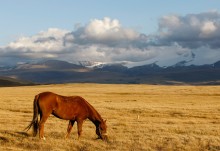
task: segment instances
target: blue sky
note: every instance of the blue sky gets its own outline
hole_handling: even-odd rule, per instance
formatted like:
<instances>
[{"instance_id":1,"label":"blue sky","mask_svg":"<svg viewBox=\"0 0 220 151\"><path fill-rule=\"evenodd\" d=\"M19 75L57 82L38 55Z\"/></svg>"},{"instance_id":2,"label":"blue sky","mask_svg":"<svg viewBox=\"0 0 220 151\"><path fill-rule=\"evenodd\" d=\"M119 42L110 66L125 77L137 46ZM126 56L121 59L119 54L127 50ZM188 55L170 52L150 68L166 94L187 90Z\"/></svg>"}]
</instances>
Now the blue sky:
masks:
<instances>
[{"instance_id":1,"label":"blue sky","mask_svg":"<svg viewBox=\"0 0 220 151\"><path fill-rule=\"evenodd\" d=\"M191 13L198 13L213 10L213 9L220 10L220 1L216 0L202 0L198 1L186 0L182 1L172 0L160 1L162 0L142 0L134 1L122 0L118 1L106 0L92 0L94 1L83 0L77 1L63 0L2 0L0 7L0 17L1 21L0 36L0 45L6 44L17 38L22 35L27 35L29 36L37 33L40 31L53 27L66 29L73 30L75 24L79 23L84 24L95 18L100 19L104 17L108 17L120 20L121 24L127 27L134 28L140 32L149 33L155 32L157 29L157 22L160 17L164 15L172 14L176 14L183 15Z\"/></svg>"},{"instance_id":2,"label":"blue sky","mask_svg":"<svg viewBox=\"0 0 220 151\"><path fill-rule=\"evenodd\" d=\"M186 20L192 14L201 19L199 16L203 16L210 17L210 13L217 13L216 17L211 19L216 26L210 22L205 23L205 20L200 20L202 29L210 27L217 32L218 28L220 8L220 1L216 0L202 0L198 1L186 0L182 1L172 0L161 1L157 0L142 0L134 1L122 0L118 1L106 0L97 0L89 1L83 0L79 1L61 0L2 0L0 3L0 18L1 22L0 31L0 58L4 61L0 61L1 64L16 56L10 56L9 52L18 53L16 61L25 62L25 59L29 60L39 58L31 56L34 54L26 53L32 51L39 56L44 55L56 59L58 56L58 51L67 53L71 50L80 49L80 52L74 51L71 52L73 56L85 57L85 60L100 61L108 61L106 62L117 61L137 62L149 63L161 59L161 53L162 49L172 49L167 54L179 54L183 53L183 56L179 55L168 58L162 58L161 65L171 64L182 59L187 58L188 60L193 59L191 54L195 54L201 57L194 62L197 64L210 63L220 59L216 57L212 58L212 55L216 56L220 52L209 44L205 44L200 47L192 47L192 43L189 47L184 43L175 40L171 37L161 38L160 29L171 31L172 27L167 22L174 18ZM104 47L100 47L109 40L106 36L111 36L110 41L113 41L111 34L105 35L106 41L96 42L101 39L94 41L89 41L88 36L84 42L84 46L78 45L83 43L78 36L77 47L75 41L71 41L73 45L69 48L58 47L63 50L56 50L56 54L46 54L41 50L34 50L36 46L31 45L25 46L28 40L32 39L42 40L42 35L45 40L45 35L59 33L60 38L65 39L67 35L72 33L73 39L77 39L76 34L83 30L86 30L89 25L93 24L95 26L100 23L106 27L115 21L117 22L115 26L112 26L112 29L118 28L120 32L126 34L119 39L128 44L143 41L143 38L140 39L140 35L144 35L148 40L145 48L137 48L133 45L127 48L121 44L111 46L109 43ZM149 44L149 39L154 39L160 35L157 46ZM69 58L63 55L64 60L71 61L76 60L75 57ZM125 54L120 57L112 55L117 52L117 47L120 54ZM137 37L132 39L125 36L131 33ZM166 43L172 39L172 46ZM85 53L85 49L89 57L80 53ZM100 53L99 49L105 50L105 52ZM101 56L108 59L99 59ZM201 62L202 58L208 61ZM217 36L212 36L216 41ZM130 49L137 50L138 51L130 51ZM204 38L200 41L204 43ZM210 57L206 58L202 54ZM43 50L43 42L41 46ZM171 60L168 64L167 60ZM180 28L175 31L180 31ZM47 52L50 51L48 47ZM108 18L106 21L104 18ZM188 22L184 22L186 25ZM164 53L162 56L166 56ZM142 57L144 55L147 57ZM139 57L142 59L137 59Z\"/></svg>"}]
</instances>

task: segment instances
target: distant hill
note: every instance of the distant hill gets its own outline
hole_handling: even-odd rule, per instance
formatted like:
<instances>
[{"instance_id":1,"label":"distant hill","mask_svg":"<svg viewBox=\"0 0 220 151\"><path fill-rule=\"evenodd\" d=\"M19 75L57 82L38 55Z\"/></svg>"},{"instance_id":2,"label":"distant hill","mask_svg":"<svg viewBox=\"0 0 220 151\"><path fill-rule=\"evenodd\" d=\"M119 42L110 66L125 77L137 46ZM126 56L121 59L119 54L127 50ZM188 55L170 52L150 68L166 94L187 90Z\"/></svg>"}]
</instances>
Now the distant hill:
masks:
<instances>
[{"instance_id":1,"label":"distant hill","mask_svg":"<svg viewBox=\"0 0 220 151\"><path fill-rule=\"evenodd\" d=\"M55 60L48 60L38 63L39 64L46 66L47 68L56 69L63 69L61 70L66 69L80 69L85 67L83 66L74 64L63 61Z\"/></svg>"},{"instance_id":2,"label":"distant hill","mask_svg":"<svg viewBox=\"0 0 220 151\"><path fill-rule=\"evenodd\" d=\"M215 63L213 65L214 68L220 68L220 61L219 61Z\"/></svg>"},{"instance_id":3,"label":"distant hill","mask_svg":"<svg viewBox=\"0 0 220 151\"><path fill-rule=\"evenodd\" d=\"M49 60L36 63L29 63L18 65L14 67L10 67L0 68L0 76L9 77L16 77L25 81L30 81L34 83L44 84L57 83L71 83L76 82L85 83L83 82L92 83L133 83L156 84L183 84L210 85L220 84L220 61L213 64L207 65L199 65L201 66L191 65L187 66L184 61L168 67L161 67L154 63L146 65L129 68L120 63L112 64L99 64L96 66L89 62L90 67L83 66L83 64L78 65L63 61L53 60ZM6 79L2 79L2 85L22 85L24 82L10 80ZM88 66L88 63L83 62Z\"/></svg>"},{"instance_id":4,"label":"distant hill","mask_svg":"<svg viewBox=\"0 0 220 151\"><path fill-rule=\"evenodd\" d=\"M0 77L0 87L4 87L19 86L23 86L34 85L34 83L24 81L15 79L14 78L4 77Z\"/></svg>"},{"instance_id":5,"label":"distant hill","mask_svg":"<svg viewBox=\"0 0 220 151\"><path fill-rule=\"evenodd\" d=\"M86 67L83 66L74 64L63 61L55 60L47 60L45 61L41 61L43 62L29 64L29 63L17 65L14 69L18 69L19 71L19 69L28 70L35 70L39 69L44 70L42 69L51 70L49 69L56 70L73 69L81 69Z\"/></svg>"}]
</instances>

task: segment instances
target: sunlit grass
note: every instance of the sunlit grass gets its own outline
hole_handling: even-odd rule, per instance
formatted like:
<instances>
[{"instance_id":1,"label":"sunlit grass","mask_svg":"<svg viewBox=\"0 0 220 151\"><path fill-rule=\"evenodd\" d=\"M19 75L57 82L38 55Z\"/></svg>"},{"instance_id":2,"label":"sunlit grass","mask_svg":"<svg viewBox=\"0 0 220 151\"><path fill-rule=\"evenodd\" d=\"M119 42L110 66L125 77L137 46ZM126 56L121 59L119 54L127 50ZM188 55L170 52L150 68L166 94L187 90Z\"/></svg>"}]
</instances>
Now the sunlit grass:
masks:
<instances>
[{"instance_id":1,"label":"sunlit grass","mask_svg":"<svg viewBox=\"0 0 220 151\"><path fill-rule=\"evenodd\" d=\"M0 88L0 150L93 150L187 150L220 150L220 86L168 86L146 85L118 85L96 84L64 84L62 85L53 85L24 87ZM52 116L47 121L45 125L45 131L46 141L42 141L35 137L31 137L31 131L27 133L22 130L28 125L32 118L33 106L33 99L35 95L44 91L51 91L63 95L79 95L83 97L95 107L105 120L107 118L108 132L110 142L108 143L96 139L95 126L88 120L84 121L82 139L78 141L77 138L76 125L74 126L69 139L64 139L67 127L68 121L58 119Z\"/></svg>"}]
</instances>

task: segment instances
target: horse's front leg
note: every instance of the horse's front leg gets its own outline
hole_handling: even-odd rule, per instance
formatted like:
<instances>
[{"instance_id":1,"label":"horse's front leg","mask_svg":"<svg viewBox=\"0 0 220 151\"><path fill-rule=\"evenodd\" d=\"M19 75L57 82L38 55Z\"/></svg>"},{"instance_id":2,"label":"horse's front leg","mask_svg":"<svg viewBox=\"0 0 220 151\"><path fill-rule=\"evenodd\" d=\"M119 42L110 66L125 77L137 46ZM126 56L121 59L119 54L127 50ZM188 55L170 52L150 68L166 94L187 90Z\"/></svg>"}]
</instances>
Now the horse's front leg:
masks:
<instances>
[{"instance_id":1,"label":"horse's front leg","mask_svg":"<svg viewBox=\"0 0 220 151\"><path fill-rule=\"evenodd\" d=\"M96 134L98 135L98 139L101 139L101 135L100 130L98 125L96 125Z\"/></svg>"},{"instance_id":2,"label":"horse's front leg","mask_svg":"<svg viewBox=\"0 0 220 151\"><path fill-rule=\"evenodd\" d=\"M65 137L66 138L68 138L73 126L75 121L71 120L70 119L67 129L67 133Z\"/></svg>"},{"instance_id":3,"label":"horse's front leg","mask_svg":"<svg viewBox=\"0 0 220 151\"><path fill-rule=\"evenodd\" d=\"M78 136L78 140L79 140L82 133L82 128L83 120L79 119L78 118L77 122Z\"/></svg>"}]
</instances>

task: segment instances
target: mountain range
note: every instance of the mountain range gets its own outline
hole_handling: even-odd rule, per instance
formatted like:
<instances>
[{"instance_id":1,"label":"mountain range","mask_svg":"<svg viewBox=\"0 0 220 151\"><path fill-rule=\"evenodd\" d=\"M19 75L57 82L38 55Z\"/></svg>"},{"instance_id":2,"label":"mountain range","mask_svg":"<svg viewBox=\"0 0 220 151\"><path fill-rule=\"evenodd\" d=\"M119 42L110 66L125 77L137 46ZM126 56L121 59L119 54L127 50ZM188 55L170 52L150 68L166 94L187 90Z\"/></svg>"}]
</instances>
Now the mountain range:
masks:
<instances>
[{"instance_id":1,"label":"mountain range","mask_svg":"<svg viewBox=\"0 0 220 151\"><path fill-rule=\"evenodd\" d=\"M123 63L116 63L106 64L90 62L85 62L71 63L63 61L55 60L48 60L35 63L27 63L21 64L11 67L0 67L0 86L26 85L39 84L66 83L116 83L135 84L133 83L152 84L182 84L205 85L215 85L220 84L220 61L213 64L201 65L186 65L186 62L184 61L179 62L174 65L167 67L161 67L154 63L140 66L136 66L131 68L126 67Z\"/></svg>"}]
</instances>

